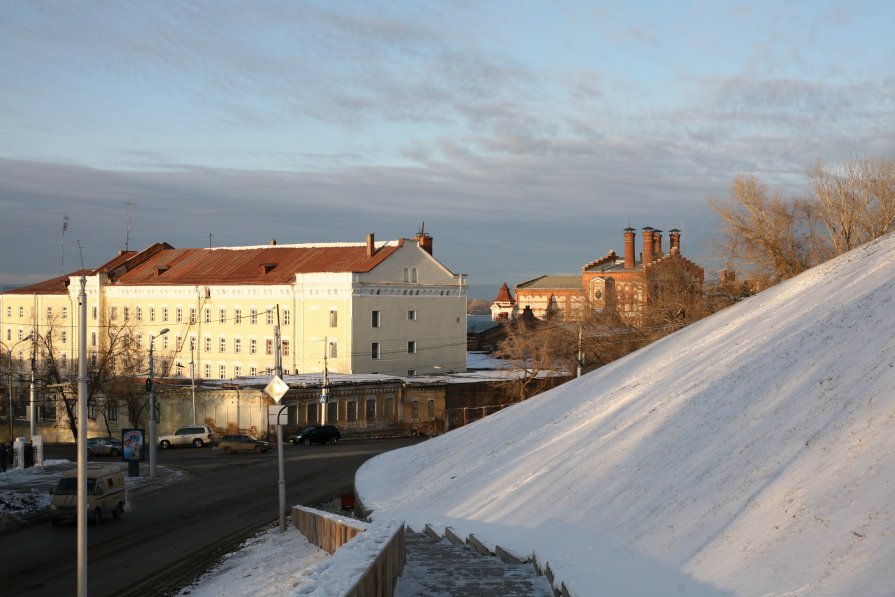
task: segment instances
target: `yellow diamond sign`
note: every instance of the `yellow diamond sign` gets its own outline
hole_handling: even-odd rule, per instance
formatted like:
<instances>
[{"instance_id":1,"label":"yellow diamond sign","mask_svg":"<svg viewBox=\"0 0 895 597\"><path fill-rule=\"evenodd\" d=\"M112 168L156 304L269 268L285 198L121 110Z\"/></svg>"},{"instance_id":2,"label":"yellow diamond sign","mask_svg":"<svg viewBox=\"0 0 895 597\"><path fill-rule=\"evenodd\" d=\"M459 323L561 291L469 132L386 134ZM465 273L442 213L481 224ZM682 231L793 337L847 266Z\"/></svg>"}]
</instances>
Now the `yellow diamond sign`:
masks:
<instances>
[{"instance_id":1,"label":"yellow diamond sign","mask_svg":"<svg viewBox=\"0 0 895 597\"><path fill-rule=\"evenodd\" d=\"M264 392L270 396L278 403L288 390L289 388L288 384L282 380L279 376L275 375L264 389Z\"/></svg>"}]
</instances>

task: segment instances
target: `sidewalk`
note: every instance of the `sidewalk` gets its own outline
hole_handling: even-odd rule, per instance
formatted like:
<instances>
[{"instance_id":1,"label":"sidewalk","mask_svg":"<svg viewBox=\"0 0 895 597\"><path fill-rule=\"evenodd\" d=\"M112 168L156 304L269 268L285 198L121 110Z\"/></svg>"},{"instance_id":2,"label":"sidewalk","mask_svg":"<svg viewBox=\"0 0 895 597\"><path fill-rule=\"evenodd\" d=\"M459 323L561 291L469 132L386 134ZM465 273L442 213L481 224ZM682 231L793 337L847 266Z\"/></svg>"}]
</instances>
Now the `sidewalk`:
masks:
<instances>
[{"instance_id":1,"label":"sidewalk","mask_svg":"<svg viewBox=\"0 0 895 597\"><path fill-rule=\"evenodd\" d=\"M398 580L395 597L415 597L423 594L432 597L479 597L485 595L489 597L553 597L553 592L547 579L537 574L531 564L508 565L495 557L484 557L468 545L458 546L445 539L434 539L426 535L408 530L406 534L406 563L404 573Z\"/></svg>"}]
</instances>

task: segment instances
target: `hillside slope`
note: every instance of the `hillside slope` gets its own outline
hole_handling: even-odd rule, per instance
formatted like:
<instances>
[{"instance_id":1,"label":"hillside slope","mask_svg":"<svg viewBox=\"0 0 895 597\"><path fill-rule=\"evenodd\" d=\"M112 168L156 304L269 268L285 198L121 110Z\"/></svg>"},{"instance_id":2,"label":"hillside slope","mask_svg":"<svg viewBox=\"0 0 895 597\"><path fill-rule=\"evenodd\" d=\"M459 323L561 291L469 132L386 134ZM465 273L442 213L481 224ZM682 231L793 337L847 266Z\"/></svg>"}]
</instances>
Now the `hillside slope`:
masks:
<instances>
[{"instance_id":1,"label":"hillside slope","mask_svg":"<svg viewBox=\"0 0 895 597\"><path fill-rule=\"evenodd\" d=\"M689 595L895 595L895 367L895 236L889 235L685 329L608 366L495 415L410 448L376 457L358 472L357 489L376 518L405 519L413 528L446 526L550 563L557 577L580 595L684 594Z\"/></svg>"}]
</instances>

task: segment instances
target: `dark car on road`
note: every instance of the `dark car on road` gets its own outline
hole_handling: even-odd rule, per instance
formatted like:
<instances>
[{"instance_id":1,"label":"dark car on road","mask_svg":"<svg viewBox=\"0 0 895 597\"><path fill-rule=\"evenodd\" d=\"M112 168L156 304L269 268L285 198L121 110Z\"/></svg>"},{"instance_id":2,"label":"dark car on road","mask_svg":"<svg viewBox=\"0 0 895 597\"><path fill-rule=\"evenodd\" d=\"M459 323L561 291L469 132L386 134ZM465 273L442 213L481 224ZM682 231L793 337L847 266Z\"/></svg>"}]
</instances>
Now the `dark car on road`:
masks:
<instances>
[{"instance_id":1,"label":"dark car on road","mask_svg":"<svg viewBox=\"0 0 895 597\"><path fill-rule=\"evenodd\" d=\"M300 432L295 434L290 437L290 441L296 445L308 445L312 443L327 444L333 444L341 439L341 434L337 427L333 425L313 425L306 428Z\"/></svg>"}]
</instances>

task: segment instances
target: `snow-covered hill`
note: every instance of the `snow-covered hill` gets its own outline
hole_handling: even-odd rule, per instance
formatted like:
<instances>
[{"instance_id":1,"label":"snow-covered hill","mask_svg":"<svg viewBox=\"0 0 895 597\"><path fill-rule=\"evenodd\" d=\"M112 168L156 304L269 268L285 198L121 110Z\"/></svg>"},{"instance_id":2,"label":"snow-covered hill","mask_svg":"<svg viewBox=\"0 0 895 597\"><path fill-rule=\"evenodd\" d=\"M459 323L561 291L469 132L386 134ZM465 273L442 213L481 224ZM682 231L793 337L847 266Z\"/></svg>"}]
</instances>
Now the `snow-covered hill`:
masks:
<instances>
[{"instance_id":1,"label":"snow-covered hill","mask_svg":"<svg viewBox=\"0 0 895 597\"><path fill-rule=\"evenodd\" d=\"M895 236L891 235L860 248L666 338L611 365L478 422L411 448L382 455L364 465L357 477L357 489L377 519L405 519L413 527L446 526L550 563L558 579L581 595L894 595L895 587Z\"/></svg>"}]
</instances>

